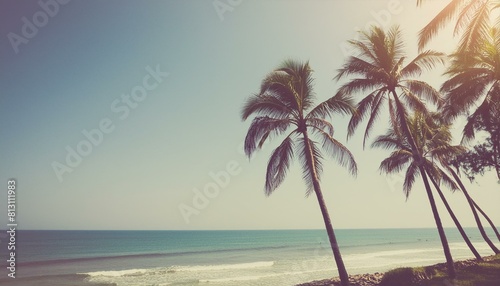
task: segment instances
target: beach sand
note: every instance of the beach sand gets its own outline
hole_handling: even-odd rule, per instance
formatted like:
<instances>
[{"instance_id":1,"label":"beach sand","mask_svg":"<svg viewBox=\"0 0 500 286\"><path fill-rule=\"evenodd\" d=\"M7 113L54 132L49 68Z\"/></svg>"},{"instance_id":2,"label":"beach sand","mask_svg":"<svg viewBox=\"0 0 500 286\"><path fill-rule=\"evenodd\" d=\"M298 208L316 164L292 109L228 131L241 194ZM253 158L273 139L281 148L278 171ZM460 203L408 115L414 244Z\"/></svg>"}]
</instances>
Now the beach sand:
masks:
<instances>
[{"instance_id":1,"label":"beach sand","mask_svg":"<svg viewBox=\"0 0 500 286\"><path fill-rule=\"evenodd\" d=\"M349 278L351 286L378 286L382 280L384 273L377 272L370 274L350 275ZM304 283L295 286L340 286L340 279L337 277L329 279L321 280ZM455 263L455 268L458 272L469 267L478 265L479 260L473 259L467 259L469 260L457 261ZM446 271L446 263L440 263L434 265L423 267L425 269L425 273L432 273L436 270L444 272ZM432 277L422 274L415 278L419 281L429 279ZM490 256L488 257L483 257L484 261L490 261L496 256Z\"/></svg>"}]
</instances>

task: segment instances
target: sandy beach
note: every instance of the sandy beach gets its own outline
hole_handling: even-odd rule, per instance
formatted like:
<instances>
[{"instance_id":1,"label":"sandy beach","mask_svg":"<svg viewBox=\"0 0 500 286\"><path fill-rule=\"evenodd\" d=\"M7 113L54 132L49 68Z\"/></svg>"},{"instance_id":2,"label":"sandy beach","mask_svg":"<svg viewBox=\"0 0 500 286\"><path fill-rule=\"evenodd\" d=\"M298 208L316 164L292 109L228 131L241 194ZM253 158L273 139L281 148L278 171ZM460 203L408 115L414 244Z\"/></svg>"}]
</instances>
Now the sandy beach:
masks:
<instances>
[{"instance_id":1,"label":"sandy beach","mask_svg":"<svg viewBox=\"0 0 500 286\"><path fill-rule=\"evenodd\" d=\"M485 263L488 265L496 265L496 275L492 278L486 277L487 281L486 283L496 283L500 282L500 259L499 261L500 255L484 257L484 261L481 262L475 259L464 260L455 262L455 268L458 273L474 272L479 273L476 268L480 267L481 263ZM376 273L353 275L349 276L351 286L382 286L381 282L382 282L385 273L375 272ZM412 283L419 283L426 280L430 280L438 275L435 273L441 273L446 272L446 264L443 263L436 264L419 268L420 272L415 274L412 278ZM297 286L340 286L340 279L336 277L334 278L309 282L296 285ZM498 285L496 284L480 284L483 285ZM472 285L477 285L474 281ZM457 279L460 279L460 273Z\"/></svg>"}]
</instances>

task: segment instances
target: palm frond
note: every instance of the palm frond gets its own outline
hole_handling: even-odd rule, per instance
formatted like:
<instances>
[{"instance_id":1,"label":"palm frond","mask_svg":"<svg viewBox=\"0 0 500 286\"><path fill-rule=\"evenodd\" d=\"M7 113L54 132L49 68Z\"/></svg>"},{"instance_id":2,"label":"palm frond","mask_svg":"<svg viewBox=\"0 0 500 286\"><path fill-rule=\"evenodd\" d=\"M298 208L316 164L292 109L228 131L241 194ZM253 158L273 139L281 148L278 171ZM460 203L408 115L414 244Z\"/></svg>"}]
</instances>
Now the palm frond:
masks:
<instances>
[{"instance_id":1,"label":"palm frond","mask_svg":"<svg viewBox=\"0 0 500 286\"><path fill-rule=\"evenodd\" d=\"M323 149L334 159L338 162L339 165L346 168L352 175L356 176L358 170L356 162L352 153L345 146L335 139L329 134L322 130L318 130L318 132L323 139L322 144Z\"/></svg>"},{"instance_id":2,"label":"palm frond","mask_svg":"<svg viewBox=\"0 0 500 286\"><path fill-rule=\"evenodd\" d=\"M267 95L276 99L290 110L296 111L300 110L300 99L297 94L297 92L292 85L293 77L283 72L277 70L269 74L262 82L261 87L260 94Z\"/></svg>"},{"instance_id":3,"label":"palm frond","mask_svg":"<svg viewBox=\"0 0 500 286\"><path fill-rule=\"evenodd\" d=\"M337 94L347 95L351 95L351 94L360 92L364 92L368 90L378 89L384 86L384 83L380 81L372 79L373 78L357 78L351 80L343 85L339 88Z\"/></svg>"},{"instance_id":4,"label":"palm frond","mask_svg":"<svg viewBox=\"0 0 500 286\"><path fill-rule=\"evenodd\" d=\"M422 101L420 97L413 93L413 91L405 87L401 86L401 87L403 91L401 94L405 96L401 96L404 101L409 108L411 110L423 113L427 113L427 108L426 104ZM397 110L400 111L405 111L405 114L409 114L403 104L402 106L403 110Z\"/></svg>"},{"instance_id":5,"label":"palm frond","mask_svg":"<svg viewBox=\"0 0 500 286\"><path fill-rule=\"evenodd\" d=\"M411 163L412 155L407 152L403 150L396 150L391 153L390 156L382 161L379 167L379 170L383 173L391 174L400 172L400 171L404 169L404 167Z\"/></svg>"},{"instance_id":6,"label":"palm frond","mask_svg":"<svg viewBox=\"0 0 500 286\"><path fill-rule=\"evenodd\" d=\"M243 120L245 120L252 115L264 115L273 117L278 118L285 118L289 116L293 113L293 110L291 109L276 98L272 96L266 95L253 95L246 101L242 109L241 114Z\"/></svg>"},{"instance_id":7,"label":"palm frond","mask_svg":"<svg viewBox=\"0 0 500 286\"><path fill-rule=\"evenodd\" d=\"M277 69L277 72L285 72L288 76L289 80L288 83L289 89L293 91L293 94L298 105L298 109L305 111L309 109L312 105L314 101L315 96L313 90L313 85L312 70L310 67L308 62L303 63L292 60L287 60L283 62L280 68Z\"/></svg>"},{"instance_id":8,"label":"palm frond","mask_svg":"<svg viewBox=\"0 0 500 286\"><path fill-rule=\"evenodd\" d=\"M370 133L376 121L379 117L382 108L381 107L384 102L385 102L385 98L382 93L380 93L375 97L374 102L371 106L371 112L366 126L364 135L363 140L363 147L364 149L366 145L366 141L370 135Z\"/></svg>"},{"instance_id":9,"label":"palm frond","mask_svg":"<svg viewBox=\"0 0 500 286\"><path fill-rule=\"evenodd\" d=\"M319 104L309 112L306 116L306 118L323 118L331 116L334 114L349 115L355 113L354 102L353 98L347 94L338 93L329 99Z\"/></svg>"},{"instance_id":10,"label":"palm frond","mask_svg":"<svg viewBox=\"0 0 500 286\"><path fill-rule=\"evenodd\" d=\"M289 135L288 137L283 140L279 147L276 148L271 155L268 163L266 175L265 192L267 196L271 195L274 190L281 184L286 176L288 170L292 160L294 156L294 145L293 141Z\"/></svg>"},{"instance_id":11,"label":"palm frond","mask_svg":"<svg viewBox=\"0 0 500 286\"><path fill-rule=\"evenodd\" d=\"M445 26L458 12L460 8L466 0L451 0L449 4L434 17L419 33L418 46L421 51L432 38L436 35L438 31L445 27Z\"/></svg>"},{"instance_id":12,"label":"palm frond","mask_svg":"<svg viewBox=\"0 0 500 286\"><path fill-rule=\"evenodd\" d=\"M337 74L333 79L337 81L345 77L353 75L364 76L376 74L381 72L381 69L373 63L369 63L369 62L360 58L354 56L350 56L340 69L337 70Z\"/></svg>"},{"instance_id":13,"label":"palm frond","mask_svg":"<svg viewBox=\"0 0 500 286\"><path fill-rule=\"evenodd\" d=\"M407 199L408 199L414 184L416 180L419 176L420 175L418 166L414 161L413 163L409 165L405 174L405 178L403 184L403 191Z\"/></svg>"},{"instance_id":14,"label":"palm frond","mask_svg":"<svg viewBox=\"0 0 500 286\"><path fill-rule=\"evenodd\" d=\"M479 98L483 97L488 85L481 79L476 79L475 81L464 84L450 90L446 95L444 100L444 104L442 110L444 116L447 117L454 118L462 114L467 114L471 107L475 105Z\"/></svg>"},{"instance_id":15,"label":"palm frond","mask_svg":"<svg viewBox=\"0 0 500 286\"><path fill-rule=\"evenodd\" d=\"M376 57L373 53L369 39L369 35L365 32L363 31L359 31L360 36L362 40L352 40L348 41L348 42L354 49L358 51L358 54L352 57L359 59L368 63L370 63L371 66L375 66L377 59Z\"/></svg>"},{"instance_id":16,"label":"palm frond","mask_svg":"<svg viewBox=\"0 0 500 286\"><path fill-rule=\"evenodd\" d=\"M457 35L464 30L470 25L471 21L474 17L474 13L478 10L478 4L480 5L483 0L478 0L480 1L467 1L470 3L465 3L458 14L458 15L454 29L453 35L455 36Z\"/></svg>"},{"instance_id":17,"label":"palm frond","mask_svg":"<svg viewBox=\"0 0 500 286\"><path fill-rule=\"evenodd\" d=\"M428 50L420 53L407 65L401 70L401 76L405 78L413 76L420 76L424 70L430 70L434 68L438 64L445 64L446 55L444 53Z\"/></svg>"},{"instance_id":18,"label":"palm frond","mask_svg":"<svg viewBox=\"0 0 500 286\"><path fill-rule=\"evenodd\" d=\"M403 82L404 86L408 88L411 92L415 94L420 98L427 100L429 102L438 106L442 105L443 98L442 97L438 90L437 90L426 82L417 80L406 80L404 81Z\"/></svg>"},{"instance_id":19,"label":"palm frond","mask_svg":"<svg viewBox=\"0 0 500 286\"><path fill-rule=\"evenodd\" d=\"M395 149L399 149L406 152L411 155L412 153L410 148L397 136L393 133L389 131L388 134L378 136L371 145L372 148L381 148L387 150Z\"/></svg>"},{"instance_id":20,"label":"palm frond","mask_svg":"<svg viewBox=\"0 0 500 286\"><path fill-rule=\"evenodd\" d=\"M244 149L245 153L249 158L255 152L257 148L261 148L264 143L264 141L268 139L270 135L274 136L282 134L294 123L289 119L277 119L265 116L266 117L256 117L252 122L247 133L244 144Z\"/></svg>"},{"instance_id":21,"label":"palm frond","mask_svg":"<svg viewBox=\"0 0 500 286\"><path fill-rule=\"evenodd\" d=\"M319 181L323 170L322 163L323 157L315 142L309 139L303 137L299 139L297 146L297 151L299 154L299 160L301 161L303 178L306 184L306 197L312 193L314 189L314 182L316 179ZM307 147L310 146L310 149Z\"/></svg>"},{"instance_id":22,"label":"palm frond","mask_svg":"<svg viewBox=\"0 0 500 286\"><path fill-rule=\"evenodd\" d=\"M332 124L326 120L325 119L317 118L308 118L304 121L306 121L306 126L311 127L313 132L317 132L326 130L326 131L328 135L333 136L334 132L334 128Z\"/></svg>"},{"instance_id":23,"label":"palm frond","mask_svg":"<svg viewBox=\"0 0 500 286\"><path fill-rule=\"evenodd\" d=\"M362 99L357 105L355 111L352 116L348 124L348 133L347 138L351 137L354 133L357 127L364 119L371 110L373 103L378 97L383 95L384 90L376 90L371 93Z\"/></svg>"},{"instance_id":24,"label":"palm frond","mask_svg":"<svg viewBox=\"0 0 500 286\"><path fill-rule=\"evenodd\" d=\"M459 44L459 51L469 52L474 51L480 48L481 40L488 36L488 29L490 9L489 1L481 0L475 0L479 3L479 7L475 9L476 11L472 17L472 19L468 25L466 30Z\"/></svg>"}]
</instances>

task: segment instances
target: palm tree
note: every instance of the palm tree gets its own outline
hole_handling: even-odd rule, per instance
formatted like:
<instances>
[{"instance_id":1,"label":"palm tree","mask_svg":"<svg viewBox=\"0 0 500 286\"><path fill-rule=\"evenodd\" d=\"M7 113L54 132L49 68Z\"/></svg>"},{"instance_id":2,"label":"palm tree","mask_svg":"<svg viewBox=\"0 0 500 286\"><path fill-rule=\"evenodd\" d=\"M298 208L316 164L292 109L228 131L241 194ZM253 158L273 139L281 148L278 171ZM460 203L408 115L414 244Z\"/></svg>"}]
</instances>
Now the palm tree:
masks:
<instances>
[{"instance_id":1,"label":"palm tree","mask_svg":"<svg viewBox=\"0 0 500 286\"><path fill-rule=\"evenodd\" d=\"M320 147L335 159L353 175L357 175L357 166L352 154L348 149L333 137L333 125L324 119L333 113L350 114L353 108L350 98L337 95L313 108L314 100L312 72L308 63L301 63L289 60L284 62L280 67L266 76L262 82L259 93L250 97L244 105L242 112L242 117L245 121L250 115L256 115L249 128L245 141L245 152L249 157L270 138L287 133L286 137L272 153L268 163L266 176L265 191L266 195L272 194L283 181L292 161L296 155L302 164L303 178L307 185L306 196L314 192L319 204L340 278L343 286L349 285L348 275L345 268L320 185L320 177L322 170L322 162L323 156ZM312 135L318 136L320 143L311 139Z\"/></svg>"},{"instance_id":2,"label":"palm tree","mask_svg":"<svg viewBox=\"0 0 500 286\"><path fill-rule=\"evenodd\" d=\"M472 212L481 235L485 241L497 255L500 251L491 241L487 235L477 212L480 211L490 224L499 238L497 230L490 218L485 214L473 200L455 171L451 168L450 159L455 157L466 150L463 146L451 146L452 137L450 129L452 125L442 122L442 116L433 113L431 116L425 118L415 113L414 120L409 124L419 129L413 131L415 137L424 140L419 146L428 145L426 153L420 154L427 154L431 160L428 162L433 162L432 168L427 168L427 172L431 171L444 179L447 184L453 190L459 189L455 183L450 180L441 170L435 162L439 162L453 177L462 191L467 200ZM439 186L433 179L434 176L430 176L430 178L443 201L447 209L449 209L448 204L444 198ZM464 234L453 215L449 210L451 216L463 236ZM475 252L476 257L479 259L477 252Z\"/></svg>"},{"instance_id":3,"label":"palm tree","mask_svg":"<svg viewBox=\"0 0 500 286\"><path fill-rule=\"evenodd\" d=\"M380 168L382 172L389 173L398 172L407 166L407 168L403 190L408 198L419 171L424 181L427 192L432 194L429 183L425 181L429 179L433 184L462 237L470 249L477 259L483 260L473 245L453 212L439 186L439 182L443 182L452 188L457 188L454 183L435 163L433 159L443 157L461 147L451 146L447 143L451 140L451 133L446 131L445 127L430 129L428 123L434 124L431 119L437 115L425 116L417 111L408 121L411 132L418 148L418 152L419 156L414 156L407 138L402 133L400 127L390 128L387 134L377 138L372 145L374 147L380 147L394 150L390 156L381 163Z\"/></svg>"},{"instance_id":4,"label":"palm tree","mask_svg":"<svg viewBox=\"0 0 500 286\"><path fill-rule=\"evenodd\" d=\"M442 122L442 117L436 113L429 117L424 118L415 113L415 118L411 125L418 128L414 133L417 138L422 138L422 145L428 145L426 153L428 154L431 164L427 165L433 168L427 168L427 173L434 168L433 172L443 177L448 186L453 190L459 189L455 182L457 182L465 196L471 209L477 224L479 230L484 240L497 255L499 251L487 236L477 212L477 206L468 193L463 184L449 164L451 158L455 157L466 150L463 146L451 146L452 137L450 129L452 125ZM449 208L439 187L434 181L433 176L429 176L439 194L442 198L447 209ZM440 169L436 162L438 162L454 177L454 182ZM450 213L455 222L454 215ZM461 230L456 221L455 223Z\"/></svg>"},{"instance_id":5,"label":"palm tree","mask_svg":"<svg viewBox=\"0 0 500 286\"><path fill-rule=\"evenodd\" d=\"M457 19L454 29L454 36L461 35L459 46L459 50L463 52L473 52L480 48L482 39L487 35L491 11L500 7L500 2L497 0L450 0L448 5L435 16L419 33L419 49L423 49L430 40L453 19ZM421 5L425 0L417 0L417 5Z\"/></svg>"},{"instance_id":6,"label":"palm tree","mask_svg":"<svg viewBox=\"0 0 500 286\"><path fill-rule=\"evenodd\" d=\"M422 98L434 104L439 104L441 100L439 92L425 82L413 79L412 77L421 75L424 70L433 68L437 63L444 63L444 54L432 51L425 51L421 53L406 65L404 65L405 57L401 35L398 27L391 28L387 33L378 27L373 27L370 31L361 32L360 40L353 40L349 43L358 51L359 55L349 57L334 79L340 80L349 76L357 76L357 78L351 79L338 90L337 95L348 96L359 92L368 93L357 105L356 111L351 118L348 127L348 136L352 136L359 123L368 116L368 121L364 136L364 146L369 134L379 116L383 105L388 105L391 124L394 128L399 126L409 143L414 156L419 156L416 145L408 128L406 118L408 113L407 107L425 113L427 109ZM439 216L432 193L429 186L427 194L436 223L447 261L449 276L454 278L455 274L453 262L445 234ZM421 170L425 185L429 185L425 172Z\"/></svg>"},{"instance_id":7,"label":"palm tree","mask_svg":"<svg viewBox=\"0 0 500 286\"><path fill-rule=\"evenodd\" d=\"M408 113L407 106L414 110L427 111L423 98L433 104L440 104L441 96L438 91L424 81L413 79L413 77L421 75L424 70L430 70L438 63L444 63L445 55L439 52L427 51L421 53L406 65L404 63L406 58L404 53L400 30L397 26L390 29L387 33L375 25L369 32L361 32L361 39L349 41L351 45L359 52L359 56L350 56L334 79L340 80L350 76L358 76L356 79L351 79L338 89L338 94L348 96L361 92L369 92L356 106L357 112L353 114L348 126L348 137L352 136L361 121L369 116L364 136L364 145L384 105L388 103L389 112L392 125L401 125L406 136L412 137L407 127L406 117ZM414 145L413 139L409 142Z\"/></svg>"},{"instance_id":8,"label":"palm tree","mask_svg":"<svg viewBox=\"0 0 500 286\"><path fill-rule=\"evenodd\" d=\"M463 146L455 146L451 145L452 137L450 130L450 125L442 124L439 113L431 113L430 116L424 116L420 113L415 113L409 122L410 128L419 148L419 152L425 160L425 169L430 179L447 210L464 240L477 259L482 261L481 257L470 241L460 223L453 212L440 188L439 181L443 181L450 189L454 190L458 189L457 185L443 172L437 164L437 162L443 162L444 158L448 158L458 153L464 152Z\"/></svg>"},{"instance_id":9,"label":"palm tree","mask_svg":"<svg viewBox=\"0 0 500 286\"><path fill-rule=\"evenodd\" d=\"M485 131L489 133L493 146L493 154L492 159L496 161L494 165L499 179L500 179L500 128L498 122L498 116L500 116L500 108L498 103L500 100L500 32L496 29L491 29L488 37L482 41L481 49L472 56L466 56L462 53L458 52L452 55L452 62L445 74L451 77L442 86L441 91L446 93L445 101L442 109L444 118L449 121L454 119L461 115L468 115L468 119L463 131L463 143L469 142L475 137L475 133L479 131ZM472 111L472 114L467 114Z\"/></svg>"},{"instance_id":10,"label":"palm tree","mask_svg":"<svg viewBox=\"0 0 500 286\"><path fill-rule=\"evenodd\" d=\"M409 121L409 125L418 147L420 148L419 152L426 160L426 164L425 168L428 175L461 235L477 259L481 260L479 254L472 245L466 234L445 198L437 181L443 181L450 189L454 190L458 189L457 185L443 172L437 163L438 162L448 170L460 186L468 202L473 214L480 232L485 241L497 255L499 251L488 237L483 227L472 199L452 168L447 164L450 158L464 152L465 148L461 146L451 146L452 136L450 129L451 125L441 122L441 116L436 113L432 113L425 117L417 111ZM404 146L399 147L404 149Z\"/></svg>"}]
</instances>

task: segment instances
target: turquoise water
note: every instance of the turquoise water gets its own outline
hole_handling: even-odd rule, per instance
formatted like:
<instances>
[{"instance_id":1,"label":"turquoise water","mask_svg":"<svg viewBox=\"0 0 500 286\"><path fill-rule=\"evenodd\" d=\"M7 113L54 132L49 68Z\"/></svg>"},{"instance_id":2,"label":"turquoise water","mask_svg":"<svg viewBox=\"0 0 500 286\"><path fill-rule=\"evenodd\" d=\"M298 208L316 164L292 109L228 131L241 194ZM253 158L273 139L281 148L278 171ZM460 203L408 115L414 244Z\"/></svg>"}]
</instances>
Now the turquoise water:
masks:
<instances>
[{"instance_id":1,"label":"turquoise water","mask_svg":"<svg viewBox=\"0 0 500 286\"><path fill-rule=\"evenodd\" d=\"M46 285L88 285L92 283L103 285L201 285L294 285L298 283L335 276L337 273L326 234L324 230L217 231L21 231L17 233L17 279L17 285L44 285L39 281L46 281ZM350 274L384 271L395 267L424 265L445 262L436 229L371 229L367 230L338 230L337 234L344 260ZM448 229L447 234L454 259L473 258L456 230ZM475 229L466 229L481 254L486 255L492 254ZM12 279L7 279L6 265L2 265L0 284L11 285ZM6 245L2 242L0 254L2 258L7 258Z\"/></svg>"}]
</instances>

